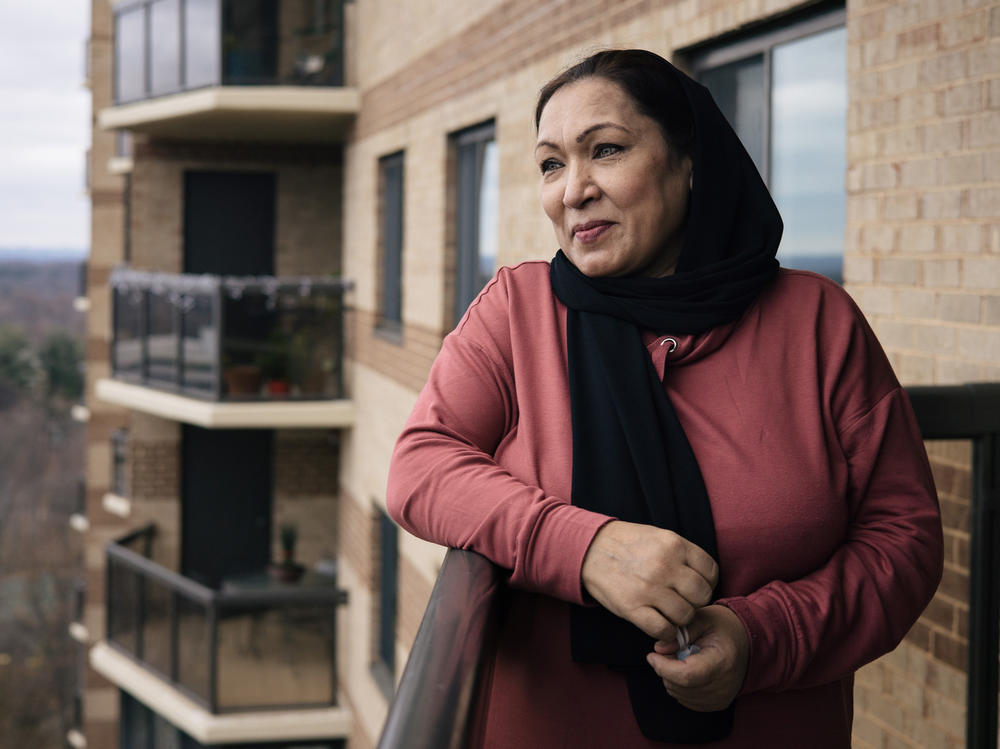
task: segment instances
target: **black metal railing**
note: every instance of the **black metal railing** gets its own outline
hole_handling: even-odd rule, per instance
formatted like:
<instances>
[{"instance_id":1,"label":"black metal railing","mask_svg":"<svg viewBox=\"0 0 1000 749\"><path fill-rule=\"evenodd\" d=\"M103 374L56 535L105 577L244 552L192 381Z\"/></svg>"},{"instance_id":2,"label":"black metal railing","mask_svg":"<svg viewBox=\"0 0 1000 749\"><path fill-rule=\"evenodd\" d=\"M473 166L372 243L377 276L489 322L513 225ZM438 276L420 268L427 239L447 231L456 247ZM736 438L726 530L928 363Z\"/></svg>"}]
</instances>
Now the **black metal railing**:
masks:
<instances>
[{"instance_id":1,"label":"black metal railing","mask_svg":"<svg viewBox=\"0 0 1000 749\"><path fill-rule=\"evenodd\" d=\"M482 698L496 646L496 634L502 609L503 573L498 567L476 553L451 549L447 553L390 709L377 749L456 749L475 744L483 714ZM997 749L998 663L1000 656L1000 383L979 383L953 386L917 386L906 388L925 440L957 439L972 440L972 509L966 747L977 749Z\"/></svg>"},{"instance_id":2,"label":"black metal railing","mask_svg":"<svg viewBox=\"0 0 1000 749\"><path fill-rule=\"evenodd\" d=\"M134 0L117 3L114 12L114 102L122 104L209 86L246 85L342 86L343 80L344 0Z\"/></svg>"},{"instance_id":3,"label":"black metal railing","mask_svg":"<svg viewBox=\"0 0 1000 749\"><path fill-rule=\"evenodd\" d=\"M972 467L968 665L967 678L966 746L975 749L996 749L998 736L998 660L1000 656L1000 383L972 383L955 386L918 386L907 388L924 439L970 440L972 444Z\"/></svg>"},{"instance_id":4,"label":"black metal railing","mask_svg":"<svg viewBox=\"0 0 1000 749\"><path fill-rule=\"evenodd\" d=\"M219 589L209 588L151 560L156 527L151 524L106 546L106 630L108 643L177 688L212 713L281 708L304 708L336 705L337 697L336 643L336 608L347 601L347 593L337 587L335 578L310 572L294 584L272 580L267 572L224 579Z\"/></svg>"},{"instance_id":5,"label":"black metal railing","mask_svg":"<svg viewBox=\"0 0 1000 749\"><path fill-rule=\"evenodd\" d=\"M112 372L115 378L208 400L343 399L343 295L351 283L333 277L243 277L142 272L118 268L111 275L113 302Z\"/></svg>"}]
</instances>

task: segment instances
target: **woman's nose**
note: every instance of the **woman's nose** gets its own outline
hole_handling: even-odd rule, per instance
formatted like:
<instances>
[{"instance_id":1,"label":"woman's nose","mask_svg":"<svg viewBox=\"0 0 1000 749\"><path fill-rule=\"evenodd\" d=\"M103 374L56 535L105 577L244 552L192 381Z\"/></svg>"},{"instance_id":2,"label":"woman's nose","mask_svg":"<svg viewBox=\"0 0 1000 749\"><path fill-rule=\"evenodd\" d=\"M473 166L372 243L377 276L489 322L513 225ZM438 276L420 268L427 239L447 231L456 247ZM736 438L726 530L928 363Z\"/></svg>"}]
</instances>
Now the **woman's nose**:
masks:
<instances>
[{"instance_id":1,"label":"woman's nose","mask_svg":"<svg viewBox=\"0 0 1000 749\"><path fill-rule=\"evenodd\" d=\"M597 198L600 194L600 190L593 180L589 170L584 167L572 165L567 168L566 181L564 189L563 202L565 206L576 208L581 206L589 200Z\"/></svg>"}]
</instances>

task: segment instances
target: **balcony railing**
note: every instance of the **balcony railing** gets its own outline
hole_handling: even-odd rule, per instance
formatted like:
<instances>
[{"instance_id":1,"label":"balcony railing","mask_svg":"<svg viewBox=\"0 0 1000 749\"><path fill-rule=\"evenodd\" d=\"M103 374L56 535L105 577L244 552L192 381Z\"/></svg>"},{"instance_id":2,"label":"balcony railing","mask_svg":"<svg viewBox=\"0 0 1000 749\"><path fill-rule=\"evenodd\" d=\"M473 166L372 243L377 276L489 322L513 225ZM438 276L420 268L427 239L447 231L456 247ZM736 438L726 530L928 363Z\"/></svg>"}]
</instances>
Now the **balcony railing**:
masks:
<instances>
[{"instance_id":1,"label":"balcony railing","mask_svg":"<svg viewBox=\"0 0 1000 749\"><path fill-rule=\"evenodd\" d=\"M224 85L248 85L343 86L343 0L136 0L118 3L114 11L114 102L121 104L204 87Z\"/></svg>"},{"instance_id":2,"label":"balcony railing","mask_svg":"<svg viewBox=\"0 0 1000 749\"><path fill-rule=\"evenodd\" d=\"M117 269L112 273L113 315L112 370L115 378L206 400L244 401L285 399L324 400L343 398L343 294L351 284L339 279L319 277L274 278L151 273Z\"/></svg>"},{"instance_id":3,"label":"balcony railing","mask_svg":"<svg viewBox=\"0 0 1000 749\"><path fill-rule=\"evenodd\" d=\"M502 571L474 552L451 549L447 553L387 717L377 749L454 749L478 745L484 712L483 699L497 642L496 632L503 607ZM972 503L966 747L996 749L998 734L998 657L1000 653L1000 383L979 383L955 386L923 386L907 388L924 439L967 439L972 441Z\"/></svg>"},{"instance_id":4,"label":"balcony railing","mask_svg":"<svg viewBox=\"0 0 1000 749\"><path fill-rule=\"evenodd\" d=\"M346 602L346 592L337 588L335 578L310 572L297 583L272 582L266 573L224 580L219 590L206 587L151 560L155 526L150 525L108 545L106 573L108 644L137 661L213 714L262 709L324 707L336 705L336 607Z\"/></svg>"}]
</instances>

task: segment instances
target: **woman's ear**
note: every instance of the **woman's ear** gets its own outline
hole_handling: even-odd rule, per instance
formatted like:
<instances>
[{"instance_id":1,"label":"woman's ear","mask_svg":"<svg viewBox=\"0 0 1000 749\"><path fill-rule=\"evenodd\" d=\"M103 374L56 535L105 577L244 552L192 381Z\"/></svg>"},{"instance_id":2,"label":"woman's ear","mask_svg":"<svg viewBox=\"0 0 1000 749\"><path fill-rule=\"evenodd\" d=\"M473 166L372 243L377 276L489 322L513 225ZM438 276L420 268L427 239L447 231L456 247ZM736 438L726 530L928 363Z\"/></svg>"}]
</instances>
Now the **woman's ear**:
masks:
<instances>
[{"instance_id":1,"label":"woman's ear","mask_svg":"<svg viewBox=\"0 0 1000 749\"><path fill-rule=\"evenodd\" d=\"M693 188L693 169L689 174L689 191L694 189Z\"/></svg>"}]
</instances>

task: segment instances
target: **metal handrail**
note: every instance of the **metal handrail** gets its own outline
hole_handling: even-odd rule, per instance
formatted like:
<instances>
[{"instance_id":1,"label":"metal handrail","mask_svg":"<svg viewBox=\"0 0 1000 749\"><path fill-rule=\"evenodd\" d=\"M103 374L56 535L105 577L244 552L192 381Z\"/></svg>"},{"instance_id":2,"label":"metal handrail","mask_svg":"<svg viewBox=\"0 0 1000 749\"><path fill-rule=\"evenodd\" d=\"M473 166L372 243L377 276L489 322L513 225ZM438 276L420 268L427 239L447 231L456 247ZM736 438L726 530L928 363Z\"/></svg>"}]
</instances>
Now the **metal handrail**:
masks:
<instances>
[{"instance_id":1,"label":"metal handrail","mask_svg":"<svg viewBox=\"0 0 1000 749\"><path fill-rule=\"evenodd\" d=\"M476 744L483 714L482 700L495 650L503 596L503 573L498 567L474 552L451 549L447 554L391 706L377 749L455 749ZM998 661L1000 654L1000 383L971 383L951 386L913 386L906 389L924 439L968 439L972 441L972 513L966 746L978 749L997 749Z\"/></svg>"},{"instance_id":2,"label":"metal handrail","mask_svg":"<svg viewBox=\"0 0 1000 749\"><path fill-rule=\"evenodd\" d=\"M482 709L482 688L486 686L495 650L503 596L502 573L496 565L474 552L450 549L447 553L393 701L377 749L458 749L467 745L481 729Z\"/></svg>"}]
</instances>

